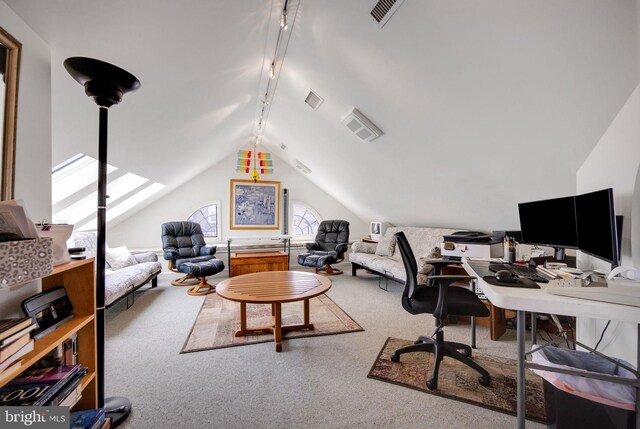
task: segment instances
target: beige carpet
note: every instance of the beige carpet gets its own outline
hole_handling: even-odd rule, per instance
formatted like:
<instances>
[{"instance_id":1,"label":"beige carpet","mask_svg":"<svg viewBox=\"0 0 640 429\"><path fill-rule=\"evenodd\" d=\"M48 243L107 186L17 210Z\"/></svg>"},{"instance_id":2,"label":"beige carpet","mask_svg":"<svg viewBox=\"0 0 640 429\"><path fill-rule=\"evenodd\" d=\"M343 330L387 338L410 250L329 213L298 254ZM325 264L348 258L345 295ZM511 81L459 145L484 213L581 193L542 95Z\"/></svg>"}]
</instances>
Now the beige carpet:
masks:
<instances>
[{"instance_id":1,"label":"beige carpet","mask_svg":"<svg viewBox=\"0 0 640 429\"><path fill-rule=\"evenodd\" d=\"M206 298L184 345L181 353L192 352L273 341L273 336L269 334L261 335L251 335L244 337L235 337L234 333L240 326L239 303L220 298L217 294L210 294ZM339 334L344 333L363 331L362 327L347 315L341 308L325 295L310 299L310 322L315 326L314 330L295 331L283 333L283 340L295 338ZM271 325L271 306L262 304L247 304L247 328ZM303 323L303 302L282 304L282 321L283 325Z\"/></svg>"},{"instance_id":2,"label":"beige carpet","mask_svg":"<svg viewBox=\"0 0 640 429\"><path fill-rule=\"evenodd\" d=\"M388 338L369 373L368 377L392 383L433 394L474 404L514 415L516 411L516 360L485 355L473 351L473 359L491 374L491 386L483 387L478 382L478 372L451 358L445 358L441 363L438 380L438 388L435 392L427 389L425 383L431 376L434 355L430 353L408 353L401 356L400 362L395 363L390 360L390 355L397 349L412 344L412 341L393 338ZM526 412L527 418L542 422L546 421L542 378L526 370Z\"/></svg>"}]
</instances>

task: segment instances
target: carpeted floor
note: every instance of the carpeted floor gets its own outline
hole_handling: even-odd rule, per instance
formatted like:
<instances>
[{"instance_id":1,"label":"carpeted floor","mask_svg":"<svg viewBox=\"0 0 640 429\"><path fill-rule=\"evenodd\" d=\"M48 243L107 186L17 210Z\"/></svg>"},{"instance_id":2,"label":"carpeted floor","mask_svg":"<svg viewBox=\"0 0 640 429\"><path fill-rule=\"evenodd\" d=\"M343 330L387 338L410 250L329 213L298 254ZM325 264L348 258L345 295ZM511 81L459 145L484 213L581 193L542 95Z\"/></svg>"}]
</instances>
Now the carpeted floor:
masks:
<instances>
[{"instance_id":1,"label":"carpeted floor","mask_svg":"<svg viewBox=\"0 0 640 429\"><path fill-rule=\"evenodd\" d=\"M133 411L122 429L219 428L350 428L441 428L510 429L516 426L515 417L488 409L368 378L370 368L388 337L412 339L433 332L433 318L427 315L413 316L402 309L400 300L402 285L390 281L388 293L378 288L377 277L360 271L357 277L351 277L349 264L339 264L346 274L331 277L333 284L327 295L366 330L343 335L301 338L288 342L282 353L276 353L272 343L255 344L247 347L232 347L195 353L179 353L205 298L186 295L186 288L172 287L169 282L177 275L166 271L159 276L159 287L152 289L143 288L136 296L135 303L128 311L123 301L106 311L106 329L105 378L106 396L126 396L133 402ZM478 328L477 353L512 358L516 356L515 331L510 330L498 341L490 341L488 329ZM469 342L470 334L469 325L450 325L445 328L446 338L453 341ZM528 420L527 428L540 429L546 426ZM212 278L215 284L228 276L226 271Z\"/></svg>"},{"instance_id":2,"label":"carpeted floor","mask_svg":"<svg viewBox=\"0 0 640 429\"><path fill-rule=\"evenodd\" d=\"M182 353L199 351L267 342L273 342L273 334L253 335L237 337L233 334L240 328L240 303L221 298L216 294L210 294L206 298L183 347ZM297 338L339 334L364 330L325 294L309 300L309 318L315 329L284 332L283 337L286 352L286 340ZM267 326L271 324L271 306L263 304L247 304L247 327ZM304 319L302 302L282 304L282 325L302 324Z\"/></svg>"},{"instance_id":3,"label":"carpeted floor","mask_svg":"<svg viewBox=\"0 0 640 429\"><path fill-rule=\"evenodd\" d=\"M516 415L516 360L475 353L472 359L491 374L491 384L485 387L478 383L478 372L453 359L444 358L439 369L438 389L432 392L426 388L425 381L430 378L434 355L430 353L408 353L401 356L400 362L395 363L390 360L390 355L397 349L413 344L413 341L393 338L388 338L374 363L368 376L372 378L400 385L427 393L434 394ZM543 422L547 422L546 417L542 379L528 370L526 376L526 413L528 418Z\"/></svg>"}]
</instances>

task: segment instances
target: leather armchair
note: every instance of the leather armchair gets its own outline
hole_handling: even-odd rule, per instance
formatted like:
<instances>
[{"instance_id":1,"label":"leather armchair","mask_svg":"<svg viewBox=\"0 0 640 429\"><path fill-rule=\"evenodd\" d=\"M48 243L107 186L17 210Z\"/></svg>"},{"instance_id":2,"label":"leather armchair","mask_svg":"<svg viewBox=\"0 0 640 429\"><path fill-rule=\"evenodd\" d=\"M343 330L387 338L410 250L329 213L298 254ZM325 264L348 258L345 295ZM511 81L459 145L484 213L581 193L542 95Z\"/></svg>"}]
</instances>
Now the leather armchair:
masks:
<instances>
[{"instance_id":1,"label":"leather armchair","mask_svg":"<svg viewBox=\"0 0 640 429\"><path fill-rule=\"evenodd\" d=\"M217 246L206 245L200 225L193 222L183 221L167 222L162 225L162 242L165 261L169 260L169 270L186 274L170 283L175 286L192 286L188 293L192 295L201 295L214 292L216 287L206 282L206 277L218 273L224 269L224 263L215 257Z\"/></svg>"},{"instance_id":2,"label":"leather armchair","mask_svg":"<svg viewBox=\"0 0 640 429\"><path fill-rule=\"evenodd\" d=\"M299 255L298 259L298 263L305 266L314 267L316 273L321 273L328 275L342 274L342 270L332 268L330 265L344 261L344 255L348 248L349 232L349 222L342 220L327 220L320 223L314 242L305 243L308 252Z\"/></svg>"}]
</instances>

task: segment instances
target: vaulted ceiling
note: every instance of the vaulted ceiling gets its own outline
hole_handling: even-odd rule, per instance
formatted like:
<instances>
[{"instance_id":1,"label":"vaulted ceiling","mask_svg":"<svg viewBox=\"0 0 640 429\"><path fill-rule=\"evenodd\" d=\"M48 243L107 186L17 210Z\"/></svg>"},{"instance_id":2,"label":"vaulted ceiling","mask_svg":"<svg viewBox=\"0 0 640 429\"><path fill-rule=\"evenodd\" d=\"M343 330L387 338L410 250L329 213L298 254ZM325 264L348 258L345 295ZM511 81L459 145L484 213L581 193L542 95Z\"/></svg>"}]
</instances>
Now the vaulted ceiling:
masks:
<instances>
[{"instance_id":1,"label":"vaulted ceiling","mask_svg":"<svg viewBox=\"0 0 640 429\"><path fill-rule=\"evenodd\" d=\"M574 193L576 172L638 82L638 0L462 1L406 0L382 29L370 20L371 0L289 0L298 10L264 133L263 144L293 166L298 159L312 170L308 177L365 220L382 219L401 224L462 227L484 229L517 227L517 202ZM263 65L275 48L271 45L283 0L170 1L166 0L4 0L52 48L53 165L79 152L95 155L95 141L86 141L97 130L97 111L61 66L68 56L88 56L114 63L136 74L143 87L112 109L109 162L166 185L169 192L240 148L250 148L255 127L258 96L266 74ZM383 136L369 143L360 142L341 122L354 106L385 132ZM303 103L310 87L326 100L316 112Z\"/></svg>"}]
</instances>

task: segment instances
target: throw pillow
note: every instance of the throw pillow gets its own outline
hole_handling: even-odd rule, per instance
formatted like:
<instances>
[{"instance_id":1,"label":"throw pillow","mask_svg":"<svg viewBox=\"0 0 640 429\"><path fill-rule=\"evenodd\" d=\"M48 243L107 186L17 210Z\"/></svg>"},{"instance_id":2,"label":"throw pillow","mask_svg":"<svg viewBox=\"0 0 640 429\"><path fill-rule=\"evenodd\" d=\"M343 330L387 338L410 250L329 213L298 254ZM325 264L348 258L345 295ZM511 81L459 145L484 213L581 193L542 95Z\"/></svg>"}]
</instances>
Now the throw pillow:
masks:
<instances>
[{"instance_id":1,"label":"throw pillow","mask_svg":"<svg viewBox=\"0 0 640 429\"><path fill-rule=\"evenodd\" d=\"M123 246L115 248L108 248L106 251L106 262L110 265L113 270L117 270L133 265L137 262L133 256L128 250L126 246Z\"/></svg>"},{"instance_id":2,"label":"throw pillow","mask_svg":"<svg viewBox=\"0 0 640 429\"><path fill-rule=\"evenodd\" d=\"M393 256L396 244L396 238L393 232L392 233L390 227L386 232L380 239L378 245L377 245L375 254L379 256Z\"/></svg>"}]
</instances>

